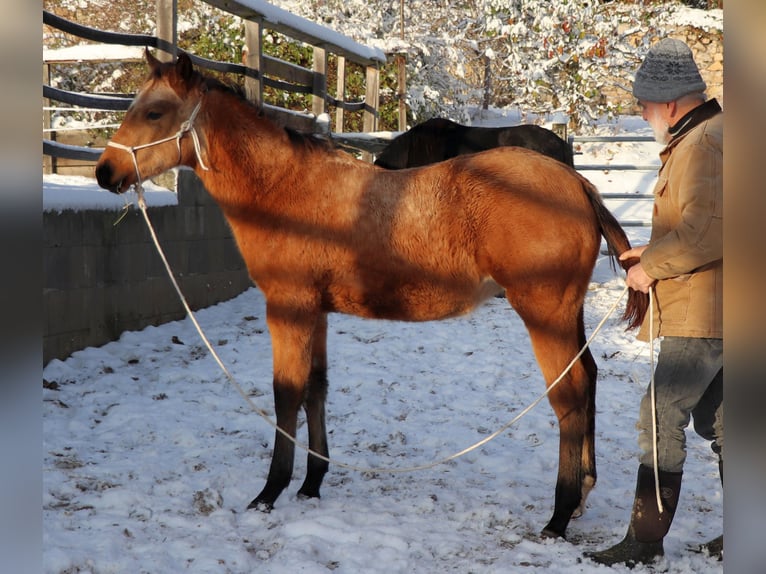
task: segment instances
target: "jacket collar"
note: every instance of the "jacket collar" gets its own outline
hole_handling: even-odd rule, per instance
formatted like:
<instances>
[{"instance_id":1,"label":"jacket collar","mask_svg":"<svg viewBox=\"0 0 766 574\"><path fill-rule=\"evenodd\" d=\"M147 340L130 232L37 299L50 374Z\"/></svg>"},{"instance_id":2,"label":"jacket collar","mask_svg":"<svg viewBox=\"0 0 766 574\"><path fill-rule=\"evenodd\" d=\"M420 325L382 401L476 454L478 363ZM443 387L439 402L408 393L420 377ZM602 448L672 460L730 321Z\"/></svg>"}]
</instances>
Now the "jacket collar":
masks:
<instances>
[{"instance_id":1,"label":"jacket collar","mask_svg":"<svg viewBox=\"0 0 766 574\"><path fill-rule=\"evenodd\" d=\"M722 110L716 99L713 98L695 108L682 117L679 121L668 129L671 136L671 140L659 154L661 160L662 170L671 152L682 138L685 135L695 127L722 112Z\"/></svg>"},{"instance_id":2,"label":"jacket collar","mask_svg":"<svg viewBox=\"0 0 766 574\"><path fill-rule=\"evenodd\" d=\"M722 109L716 99L713 98L695 108L682 117L679 121L668 129L672 139L671 141L682 136L701 123L708 120L722 111Z\"/></svg>"}]
</instances>

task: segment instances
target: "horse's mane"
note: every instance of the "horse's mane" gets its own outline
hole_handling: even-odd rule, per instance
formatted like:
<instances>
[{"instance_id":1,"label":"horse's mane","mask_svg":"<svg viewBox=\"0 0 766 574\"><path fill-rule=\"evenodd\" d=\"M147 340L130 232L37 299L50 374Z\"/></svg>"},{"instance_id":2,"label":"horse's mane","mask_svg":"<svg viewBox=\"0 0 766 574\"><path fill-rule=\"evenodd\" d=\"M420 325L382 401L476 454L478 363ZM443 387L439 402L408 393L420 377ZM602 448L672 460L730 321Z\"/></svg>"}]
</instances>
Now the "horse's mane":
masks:
<instances>
[{"instance_id":1,"label":"horse's mane","mask_svg":"<svg viewBox=\"0 0 766 574\"><path fill-rule=\"evenodd\" d=\"M258 116L270 121L272 121L265 115L263 107L259 104L248 99L242 86L230 80L225 81L213 76L199 72L201 84L208 90L214 90L228 93L236 97L249 107L253 109ZM303 147L309 150L321 149L322 150L332 150L336 149L334 145L330 139L321 137L315 134L301 132L286 126L281 126L287 134L292 145L298 147Z\"/></svg>"},{"instance_id":2,"label":"horse's mane","mask_svg":"<svg viewBox=\"0 0 766 574\"><path fill-rule=\"evenodd\" d=\"M225 81L219 78L198 71L200 78L200 82L204 85L207 90L215 90L228 92L252 104L245 96L244 88L240 85L228 79Z\"/></svg>"}]
</instances>

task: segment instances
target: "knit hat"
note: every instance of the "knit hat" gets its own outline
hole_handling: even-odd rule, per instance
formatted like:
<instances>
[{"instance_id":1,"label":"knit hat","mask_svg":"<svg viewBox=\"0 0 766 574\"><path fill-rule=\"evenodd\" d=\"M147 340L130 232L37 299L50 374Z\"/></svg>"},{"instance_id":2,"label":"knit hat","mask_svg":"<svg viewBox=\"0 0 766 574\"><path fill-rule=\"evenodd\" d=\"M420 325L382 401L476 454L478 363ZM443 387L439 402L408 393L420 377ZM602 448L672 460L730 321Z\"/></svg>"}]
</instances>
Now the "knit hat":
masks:
<instances>
[{"instance_id":1,"label":"knit hat","mask_svg":"<svg viewBox=\"0 0 766 574\"><path fill-rule=\"evenodd\" d=\"M676 39L664 38L651 47L635 75L633 86L633 95L639 100L660 103L674 101L685 95L705 91L706 85L701 76L690 49L684 42Z\"/></svg>"}]
</instances>

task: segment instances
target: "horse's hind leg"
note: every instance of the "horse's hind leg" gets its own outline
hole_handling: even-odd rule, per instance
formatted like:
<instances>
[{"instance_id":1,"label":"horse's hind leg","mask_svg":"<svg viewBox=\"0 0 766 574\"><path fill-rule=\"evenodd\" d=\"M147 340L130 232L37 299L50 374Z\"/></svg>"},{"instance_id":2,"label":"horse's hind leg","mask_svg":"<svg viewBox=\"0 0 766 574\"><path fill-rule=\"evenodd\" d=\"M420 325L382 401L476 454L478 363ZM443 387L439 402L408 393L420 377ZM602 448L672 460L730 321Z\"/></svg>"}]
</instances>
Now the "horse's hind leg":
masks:
<instances>
[{"instance_id":1,"label":"horse's hind leg","mask_svg":"<svg viewBox=\"0 0 766 574\"><path fill-rule=\"evenodd\" d=\"M309 449L326 457L330 456L327 442L325 418L325 405L328 385L327 374L327 353L326 349L327 327L327 317L324 313L318 319L313 338L312 361L304 407L306 412L309 440ZM307 474L304 482L298 494L307 497L320 498L320 487L324 476L328 469L329 463L309 453L307 460Z\"/></svg>"},{"instance_id":2,"label":"horse's hind leg","mask_svg":"<svg viewBox=\"0 0 766 574\"><path fill-rule=\"evenodd\" d=\"M267 320L272 342L274 379L273 383L276 420L278 427L294 438L296 434L298 412L305 399L306 387L311 367L312 337L317 316L283 306L267 304ZM291 480L293 470L295 446L293 442L281 432L276 431L273 454L267 480L263 489L248 507L268 511L272 509L275 501Z\"/></svg>"},{"instance_id":3,"label":"horse's hind leg","mask_svg":"<svg viewBox=\"0 0 766 574\"><path fill-rule=\"evenodd\" d=\"M593 409L596 377L595 363L587 350L582 357L574 363L570 371L549 395L549 401L558 419L560 434L558 475L556 484L553 516L542 532L543 536L564 537L570 519L583 500L583 496L595 483L595 462L593 446L594 420ZM544 324L526 321L536 356L548 386L556 380L580 349L584 339L581 329L581 312L579 317L548 316Z\"/></svg>"}]
</instances>

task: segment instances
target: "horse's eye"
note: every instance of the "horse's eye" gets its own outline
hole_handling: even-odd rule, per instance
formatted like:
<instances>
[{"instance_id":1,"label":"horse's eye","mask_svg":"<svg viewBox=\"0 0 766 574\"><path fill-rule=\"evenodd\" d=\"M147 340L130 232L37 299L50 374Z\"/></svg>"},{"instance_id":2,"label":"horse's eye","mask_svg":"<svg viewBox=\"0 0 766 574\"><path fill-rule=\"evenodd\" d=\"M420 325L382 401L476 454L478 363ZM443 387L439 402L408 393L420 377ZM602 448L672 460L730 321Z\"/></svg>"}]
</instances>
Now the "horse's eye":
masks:
<instances>
[{"instance_id":1,"label":"horse's eye","mask_svg":"<svg viewBox=\"0 0 766 574\"><path fill-rule=\"evenodd\" d=\"M146 116L148 120L157 120L161 118L162 117L162 113L160 112L154 111L151 111L147 112Z\"/></svg>"}]
</instances>

